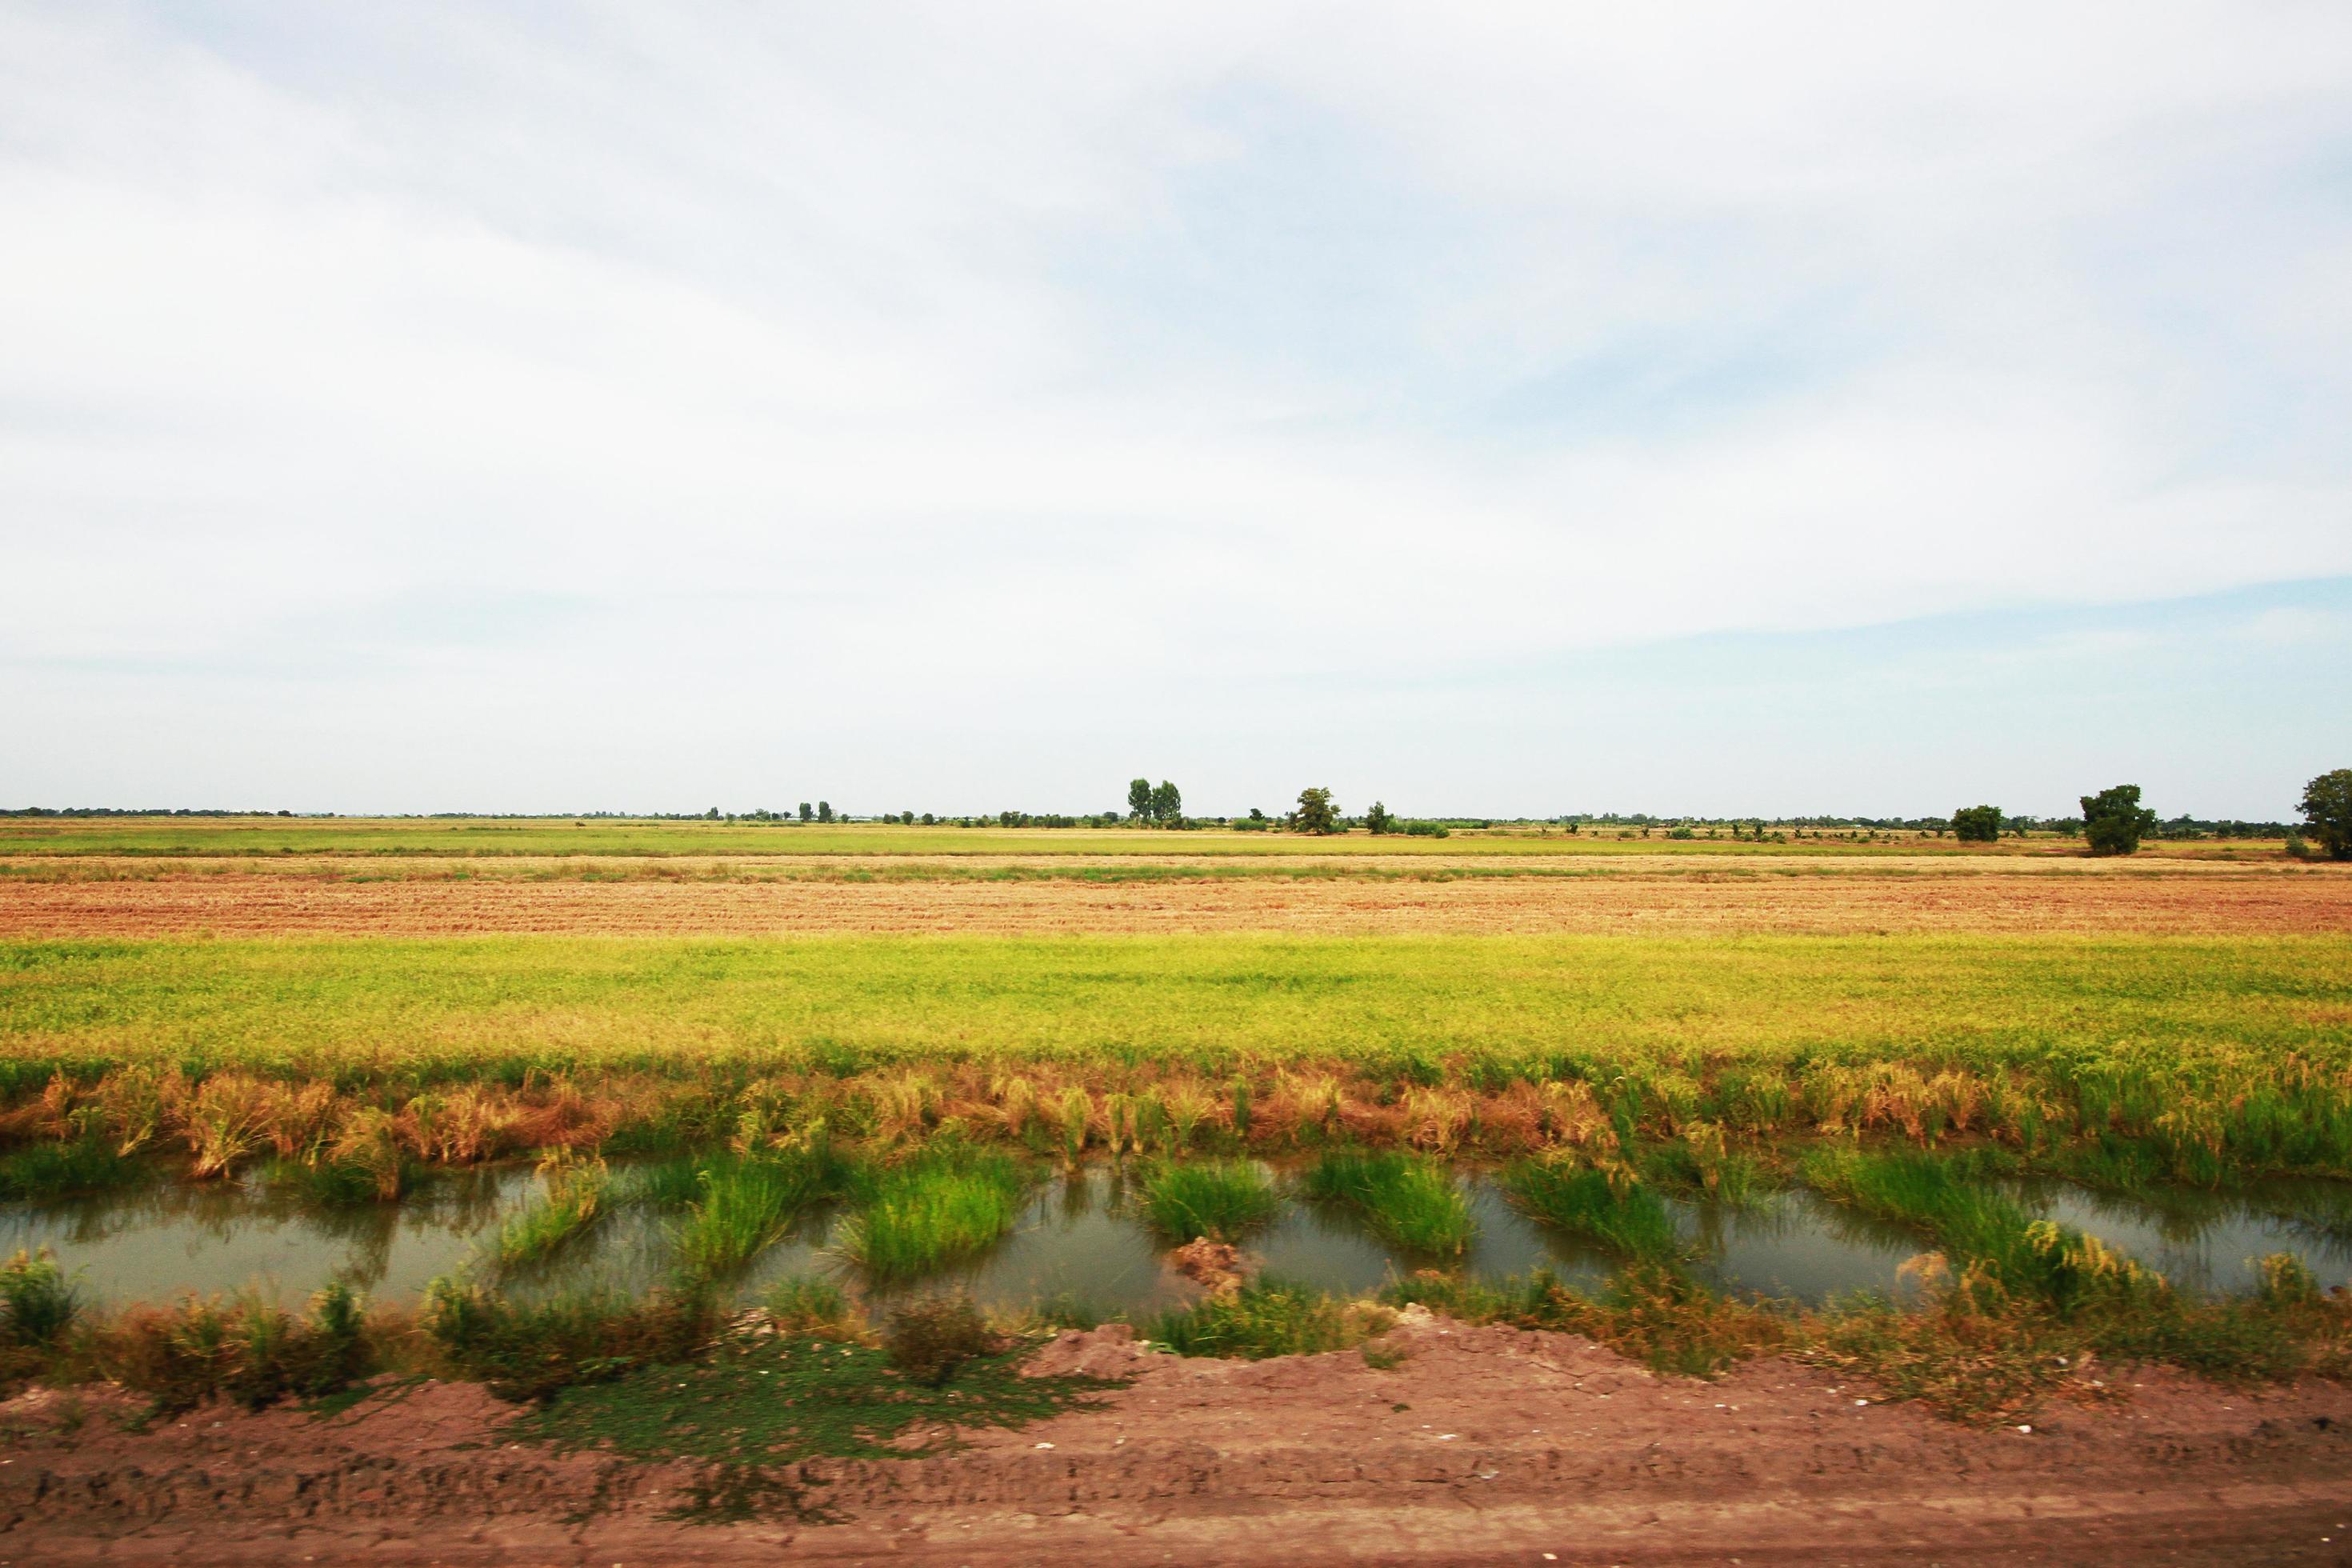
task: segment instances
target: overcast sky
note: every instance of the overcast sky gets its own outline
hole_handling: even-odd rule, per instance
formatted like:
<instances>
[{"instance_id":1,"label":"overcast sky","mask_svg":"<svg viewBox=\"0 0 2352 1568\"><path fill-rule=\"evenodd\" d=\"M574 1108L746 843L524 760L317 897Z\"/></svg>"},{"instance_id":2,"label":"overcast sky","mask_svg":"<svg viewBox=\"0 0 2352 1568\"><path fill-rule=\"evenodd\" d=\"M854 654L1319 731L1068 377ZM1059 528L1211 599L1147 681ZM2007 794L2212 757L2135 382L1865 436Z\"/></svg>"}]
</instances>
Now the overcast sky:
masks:
<instances>
[{"instance_id":1,"label":"overcast sky","mask_svg":"<svg viewBox=\"0 0 2352 1568\"><path fill-rule=\"evenodd\" d=\"M2108 783L2140 782L2161 813L2286 816L2306 777L2352 756L2352 5L2323 4L1604 6L648 5L0 5L0 804L226 805L337 810L747 809L824 796L850 811L1107 810L1137 772L1177 779L1195 811L1273 810L1311 782L1403 812L1938 812L1981 799L2045 815Z\"/></svg>"}]
</instances>

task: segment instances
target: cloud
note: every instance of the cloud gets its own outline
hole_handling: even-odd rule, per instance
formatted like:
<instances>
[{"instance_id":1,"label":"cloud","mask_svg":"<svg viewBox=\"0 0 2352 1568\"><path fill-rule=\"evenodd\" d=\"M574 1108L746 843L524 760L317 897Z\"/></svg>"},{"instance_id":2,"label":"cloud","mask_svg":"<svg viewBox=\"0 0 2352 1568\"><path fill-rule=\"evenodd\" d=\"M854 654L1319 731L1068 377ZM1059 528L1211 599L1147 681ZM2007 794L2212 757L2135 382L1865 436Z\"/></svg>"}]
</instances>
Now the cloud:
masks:
<instances>
[{"instance_id":1,"label":"cloud","mask_svg":"<svg viewBox=\"0 0 2352 1568\"><path fill-rule=\"evenodd\" d=\"M249 777L303 764L331 792L363 771L305 742L335 732L327 678L407 715L464 707L475 688L662 734L681 780L866 754L869 725L1064 735L1073 752L988 758L998 790L1033 794L1125 736L1140 699L1227 753L1288 728L1290 693L1475 668L1728 631L1808 632L2000 605L2112 604L2352 569L2352 460L2323 414L2352 395L2352 321L2341 306L2352 17L2310 6L1498 8L1465 16L1341 7L404 7L355 11L58 5L0 19L0 658L30 677L12 716L69 757L87 722L142 722L202 682L219 716L273 715ZM468 755L412 765L411 787L544 798L558 764ZM758 740L679 726L678 691L751 688L769 705ZM486 640L475 608L545 602L572 607ZM0 769L21 793L90 775Z\"/></svg>"}]
</instances>

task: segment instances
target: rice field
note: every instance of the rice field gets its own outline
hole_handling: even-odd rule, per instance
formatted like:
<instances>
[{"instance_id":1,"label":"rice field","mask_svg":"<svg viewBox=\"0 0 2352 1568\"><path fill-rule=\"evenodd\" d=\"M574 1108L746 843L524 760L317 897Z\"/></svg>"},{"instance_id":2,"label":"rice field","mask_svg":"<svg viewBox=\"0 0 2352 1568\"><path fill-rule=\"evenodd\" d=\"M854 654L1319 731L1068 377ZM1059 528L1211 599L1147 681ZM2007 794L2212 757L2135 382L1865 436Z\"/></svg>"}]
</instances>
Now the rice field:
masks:
<instances>
[{"instance_id":1,"label":"rice field","mask_svg":"<svg viewBox=\"0 0 2352 1568\"><path fill-rule=\"evenodd\" d=\"M1943 1333L2014 1333L2240 1369L2331 1366L2347 1335L2283 1261L2253 1306L2193 1309L2084 1232L2042 1220L2000 1184L2062 1176L2087 1190L2253 1192L2273 1176L2352 1182L2352 876L2256 845L2190 845L2118 863L2035 839L1980 851L1913 837L1766 845L1463 832L1443 841L1244 834L588 823L37 822L0 832L0 1199L22 1202L154 1177L209 1182L256 1171L323 1205L390 1203L447 1167L538 1161L543 1194L497 1230L479 1277L436 1286L425 1318L449 1359L522 1387L574 1376L601 1334L667 1345L693 1338L721 1283L740 1277L815 1205L838 1213L831 1251L877 1289L917 1281L1002 1247L1049 1171L1111 1161L1163 1246L1202 1237L1250 1246L1283 1202L1311 1201L1428 1266L1388 1299L1598 1335L1685 1371L1793 1341L1897 1373L1912 1318L1791 1320L1697 1285L1682 1213L1799 1194L1912 1237L1948 1272ZM1165 1319L1153 1331L1175 1346L1255 1353L1358 1342L1382 1311L1268 1280ZM619 1209L660 1214L675 1261L658 1302L517 1305L494 1288L575 1248ZM1624 1271L1604 1301L1538 1279L1497 1294L1461 1272L1480 1231L1465 1168L1526 1217L1615 1258ZM837 1326L859 1319L854 1292L814 1313Z\"/></svg>"}]
</instances>

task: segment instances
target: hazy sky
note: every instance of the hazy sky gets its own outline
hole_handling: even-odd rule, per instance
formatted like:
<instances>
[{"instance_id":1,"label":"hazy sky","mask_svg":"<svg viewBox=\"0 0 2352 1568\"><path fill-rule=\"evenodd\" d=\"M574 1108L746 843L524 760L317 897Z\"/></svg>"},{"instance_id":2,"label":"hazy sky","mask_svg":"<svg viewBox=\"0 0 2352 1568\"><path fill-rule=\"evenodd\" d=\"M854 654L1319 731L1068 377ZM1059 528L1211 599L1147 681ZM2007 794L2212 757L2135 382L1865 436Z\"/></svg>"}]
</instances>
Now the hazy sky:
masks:
<instances>
[{"instance_id":1,"label":"hazy sky","mask_svg":"<svg viewBox=\"0 0 2352 1568\"><path fill-rule=\"evenodd\" d=\"M1979 798L2041 814L2128 779L2164 814L2287 816L2305 779L2352 753L2352 5L2322 4L1604 6L648 5L0 5L0 804L243 805L332 810L780 808L820 795L850 810L1108 809L1135 773L1178 779L1194 810L1274 809L1310 782L1405 812L1939 812Z\"/></svg>"}]
</instances>

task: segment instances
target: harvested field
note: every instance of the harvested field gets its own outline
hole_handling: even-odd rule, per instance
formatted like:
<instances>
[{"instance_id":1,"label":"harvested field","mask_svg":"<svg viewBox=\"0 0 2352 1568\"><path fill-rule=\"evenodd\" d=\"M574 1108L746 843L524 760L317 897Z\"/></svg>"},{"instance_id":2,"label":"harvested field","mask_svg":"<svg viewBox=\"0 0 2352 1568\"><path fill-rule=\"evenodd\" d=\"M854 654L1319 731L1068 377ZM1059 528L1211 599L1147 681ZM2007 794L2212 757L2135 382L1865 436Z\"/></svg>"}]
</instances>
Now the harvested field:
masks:
<instances>
[{"instance_id":1,"label":"harvested field","mask_svg":"<svg viewBox=\"0 0 2352 1568\"><path fill-rule=\"evenodd\" d=\"M678 879L393 879L344 881L311 867L123 879L0 879L0 935L17 937L325 934L406 936L528 933L635 935L966 932L974 934L1292 931L1334 934L2049 932L2308 933L2352 931L2352 875L2327 868L2180 868L2097 875L2000 860L1896 876L1875 866L1849 874L1729 873L1703 862L1655 872L1621 872L1437 879L1333 877L1183 879L1181 867L1152 881L845 879L739 880L721 872Z\"/></svg>"},{"instance_id":2,"label":"harvested field","mask_svg":"<svg viewBox=\"0 0 2352 1568\"><path fill-rule=\"evenodd\" d=\"M1388 1336L1397 1364L1381 1371L1352 1352L1253 1363L1140 1355L1124 1329L1061 1335L1032 1366L1129 1379L1100 1404L1014 1429L973 1429L955 1451L899 1458L808 1459L763 1472L768 1506L751 1521L680 1521L711 1475L700 1465L548 1447L476 1386L425 1383L325 1420L293 1407L254 1415L215 1406L143 1430L121 1430L104 1393L89 1395L76 1431L60 1426L66 1395L41 1390L0 1407L14 1440L0 1476L0 1555L43 1563L210 1563L304 1560L459 1563L849 1562L968 1564L1156 1562L1696 1563L1986 1562L2341 1563L2352 1487L2352 1405L2339 1383L2234 1391L2157 1370L2122 1379L2103 1402L2057 1407L2031 1426L1970 1430L1859 1396L1851 1379L1779 1360L1755 1361L1712 1383L1654 1374L1579 1336L1467 1325L1424 1314Z\"/></svg>"}]
</instances>

